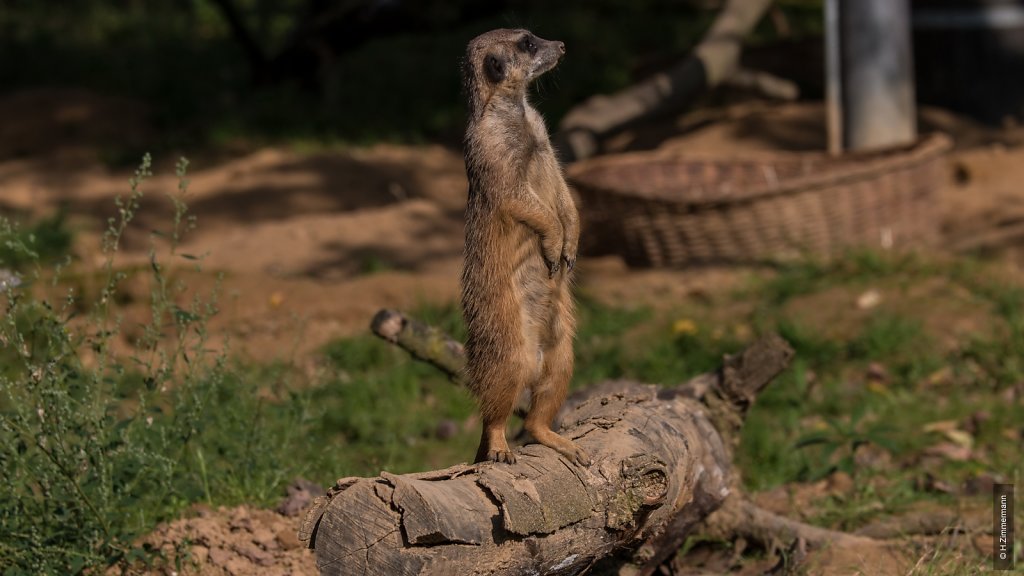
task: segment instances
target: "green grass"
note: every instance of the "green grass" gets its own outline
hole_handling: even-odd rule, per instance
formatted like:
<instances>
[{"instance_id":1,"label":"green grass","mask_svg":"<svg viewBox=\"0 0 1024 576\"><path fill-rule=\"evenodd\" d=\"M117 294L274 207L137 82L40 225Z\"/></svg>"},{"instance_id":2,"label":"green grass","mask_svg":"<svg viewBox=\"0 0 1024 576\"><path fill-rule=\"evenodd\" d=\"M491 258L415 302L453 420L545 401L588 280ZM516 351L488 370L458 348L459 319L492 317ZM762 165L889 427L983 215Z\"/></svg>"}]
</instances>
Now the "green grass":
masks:
<instances>
[{"instance_id":1,"label":"green grass","mask_svg":"<svg viewBox=\"0 0 1024 576\"><path fill-rule=\"evenodd\" d=\"M874 518L898 512L922 500L946 500L952 507L953 499L921 489L919 480L927 473L955 487L977 473L993 473L1010 482L1021 476L1021 440L1008 439L1005 434L1019 429L1024 416L1020 401L1007 403L999 398L1020 381L1018 368L1024 352L1013 327L1020 324L1019 287L961 272L966 264L927 262L914 258L890 258L879 255L857 255L831 266L802 266L785 270L763 287L767 302L760 312L770 319L761 325L768 330L774 325L798 350L794 366L767 389L749 415L738 459L747 486L758 491L791 481L815 481L838 469L855 476L858 491L848 500L825 503L815 518L823 524L852 529ZM784 315L791 300L844 285L858 291L869 285L906 286L929 279L942 278L969 290L979 315L993 318L992 332L968 335L951 346L938 342L947 334L925 332L922 316L911 317L883 307L868 313L856 334L846 339L827 338L794 324ZM927 423L950 420L962 423L978 412L989 416L974 436L974 450L980 455L965 462L920 460L923 449L944 440L940 434L924 432ZM875 470L855 463L854 452L862 444L874 445L891 453L892 463ZM883 381L871 381L867 374L871 363L884 367L889 376ZM950 313L940 304L928 312L934 316ZM945 368L950 376L934 378Z\"/></svg>"},{"instance_id":2,"label":"green grass","mask_svg":"<svg viewBox=\"0 0 1024 576\"><path fill-rule=\"evenodd\" d=\"M404 353L370 335L332 343L325 351L335 372L328 382L312 392L314 402L323 407L324 416L313 431L336 456L331 469L322 471L327 479L338 475L365 475L387 470L400 473L445 466L471 458L478 440L475 430L465 430L465 421L475 414L475 406L468 393L452 384L434 368L412 360ZM444 420L455 424L454 436L446 440L438 439L437 428Z\"/></svg>"}]
</instances>

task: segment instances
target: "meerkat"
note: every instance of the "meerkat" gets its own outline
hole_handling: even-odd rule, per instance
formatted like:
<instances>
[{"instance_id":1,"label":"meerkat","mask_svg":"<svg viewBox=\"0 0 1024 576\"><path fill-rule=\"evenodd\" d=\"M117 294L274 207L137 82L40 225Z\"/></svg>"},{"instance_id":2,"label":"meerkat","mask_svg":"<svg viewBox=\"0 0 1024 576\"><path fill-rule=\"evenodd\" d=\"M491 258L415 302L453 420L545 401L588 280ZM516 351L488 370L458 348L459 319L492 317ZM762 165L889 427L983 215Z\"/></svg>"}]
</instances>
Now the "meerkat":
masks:
<instances>
[{"instance_id":1,"label":"meerkat","mask_svg":"<svg viewBox=\"0 0 1024 576\"><path fill-rule=\"evenodd\" d=\"M574 307L571 294L571 274L577 259L579 217L540 114L526 101L529 84L556 66L566 51L563 42L544 40L523 29L499 29L480 35L469 43L463 65L464 85L468 101L468 123L463 146L469 186L466 214L465 257L461 280L461 302L468 335L466 345L468 382L480 405L483 430L476 461L516 462L506 439L506 423L524 388L532 393L524 426L537 442L554 449L576 464L590 464L589 456L574 443L552 431L551 424L564 401L573 371Z\"/></svg>"}]
</instances>

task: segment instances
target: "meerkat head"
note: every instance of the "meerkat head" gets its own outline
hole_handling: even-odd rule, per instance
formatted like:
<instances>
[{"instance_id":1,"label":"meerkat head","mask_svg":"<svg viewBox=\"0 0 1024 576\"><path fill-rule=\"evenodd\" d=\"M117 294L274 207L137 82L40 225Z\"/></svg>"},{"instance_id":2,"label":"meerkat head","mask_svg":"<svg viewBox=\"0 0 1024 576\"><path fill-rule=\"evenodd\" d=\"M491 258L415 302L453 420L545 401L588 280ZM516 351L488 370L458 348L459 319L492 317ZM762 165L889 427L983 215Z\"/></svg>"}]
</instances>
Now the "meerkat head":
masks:
<instances>
[{"instance_id":1,"label":"meerkat head","mask_svg":"<svg viewBox=\"0 0 1024 576\"><path fill-rule=\"evenodd\" d=\"M556 66L565 52L564 42L543 40L525 29L497 29L478 36L469 43L463 65L464 81L472 109L477 109L495 97L522 98L531 82Z\"/></svg>"}]
</instances>

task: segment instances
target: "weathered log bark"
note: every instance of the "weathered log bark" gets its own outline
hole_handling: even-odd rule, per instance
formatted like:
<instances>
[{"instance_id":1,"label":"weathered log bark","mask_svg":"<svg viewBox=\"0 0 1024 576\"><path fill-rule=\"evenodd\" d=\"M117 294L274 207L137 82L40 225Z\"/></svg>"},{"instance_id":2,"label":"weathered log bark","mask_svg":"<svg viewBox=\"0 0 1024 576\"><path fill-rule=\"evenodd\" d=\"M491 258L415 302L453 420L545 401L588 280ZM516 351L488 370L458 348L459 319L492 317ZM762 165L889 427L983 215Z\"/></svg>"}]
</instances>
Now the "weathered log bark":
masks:
<instances>
[{"instance_id":1,"label":"weathered log bark","mask_svg":"<svg viewBox=\"0 0 1024 576\"><path fill-rule=\"evenodd\" d=\"M322 574L577 574L581 572L651 574L736 488L731 456L745 413L760 390L788 364L793 352L782 339L772 336L759 341L739 355L726 358L721 369L670 389L624 381L606 382L575 394L562 410L562 433L574 439L594 457L590 467L574 466L553 451L537 444L521 447L517 465L488 463L456 466L446 470L417 474L342 479L311 507L299 535L315 551ZM373 327L399 343L425 331L403 316L377 317ZM458 350L435 332L433 350ZM443 363L457 369L458 361Z\"/></svg>"},{"instance_id":2,"label":"weathered log bark","mask_svg":"<svg viewBox=\"0 0 1024 576\"><path fill-rule=\"evenodd\" d=\"M656 389L633 384L617 395L595 398L577 407L573 423L562 431L587 449L596 462L589 468L574 466L549 449L535 444L518 449L517 465L487 463L425 474L397 476L386 473L375 479L344 479L310 511L308 536L322 574L577 574L620 548L634 549L662 533L677 516L695 523L715 509L728 493L731 471L726 449L706 415L693 402L682 399L659 401Z\"/></svg>"}]
</instances>

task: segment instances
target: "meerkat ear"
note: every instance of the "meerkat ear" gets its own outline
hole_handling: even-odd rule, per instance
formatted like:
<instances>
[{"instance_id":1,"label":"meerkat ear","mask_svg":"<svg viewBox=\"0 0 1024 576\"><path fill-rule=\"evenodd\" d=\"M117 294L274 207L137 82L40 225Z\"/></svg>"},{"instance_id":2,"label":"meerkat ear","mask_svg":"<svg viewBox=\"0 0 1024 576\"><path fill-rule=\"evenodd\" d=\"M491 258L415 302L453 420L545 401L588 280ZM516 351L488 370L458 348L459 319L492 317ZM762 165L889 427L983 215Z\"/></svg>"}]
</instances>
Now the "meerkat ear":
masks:
<instances>
[{"instance_id":1,"label":"meerkat ear","mask_svg":"<svg viewBox=\"0 0 1024 576\"><path fill-rule=\"evenodd\" d=\"M484 67L487 78L493 83L500 83L505 77L505 62L501 59L493 55L489 55L485 58Z\"/></svg>"}]
</instances>

